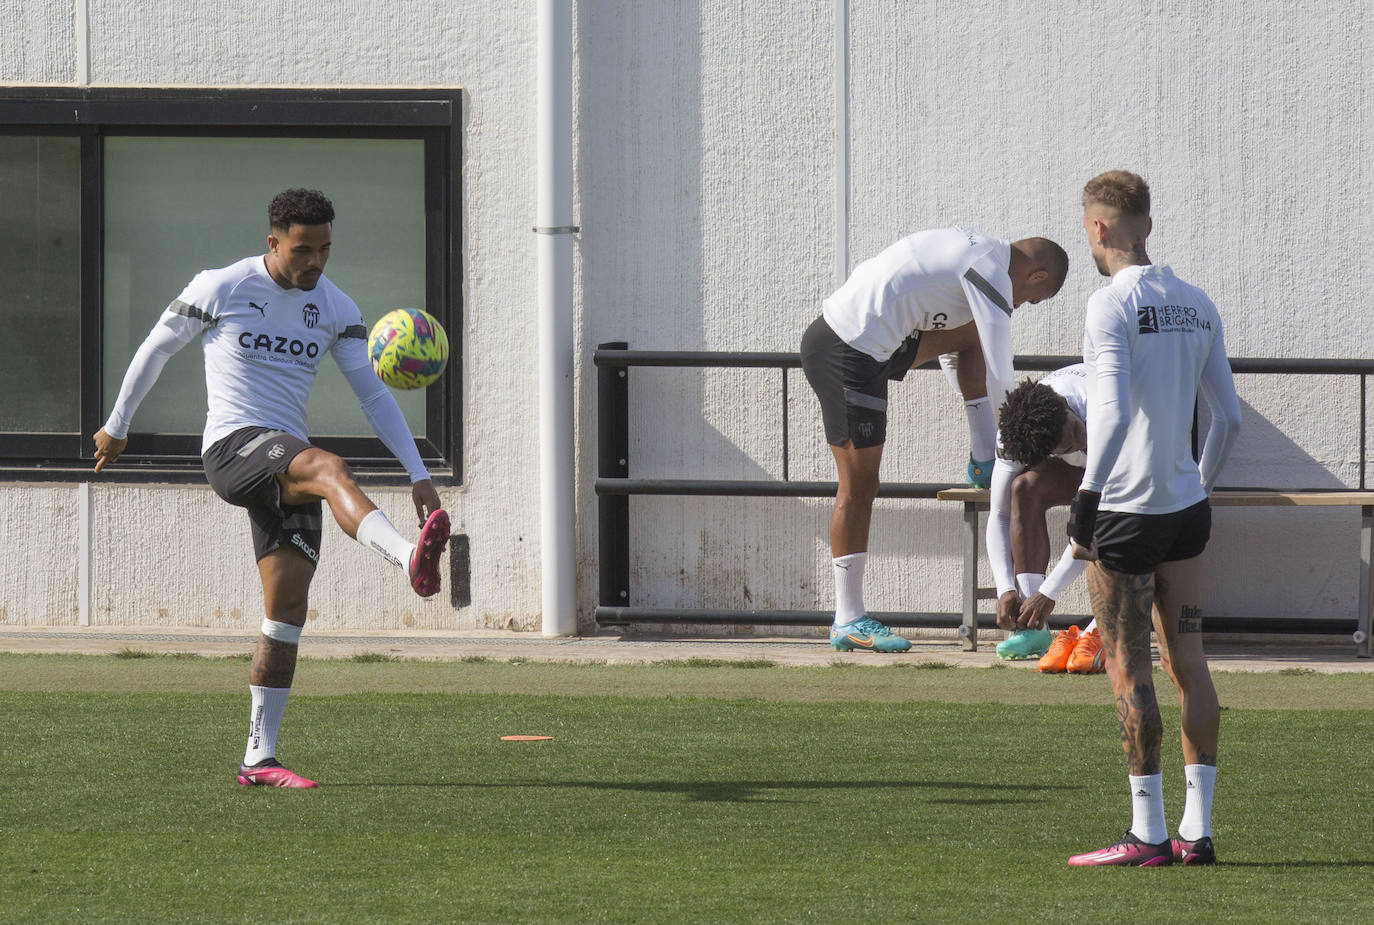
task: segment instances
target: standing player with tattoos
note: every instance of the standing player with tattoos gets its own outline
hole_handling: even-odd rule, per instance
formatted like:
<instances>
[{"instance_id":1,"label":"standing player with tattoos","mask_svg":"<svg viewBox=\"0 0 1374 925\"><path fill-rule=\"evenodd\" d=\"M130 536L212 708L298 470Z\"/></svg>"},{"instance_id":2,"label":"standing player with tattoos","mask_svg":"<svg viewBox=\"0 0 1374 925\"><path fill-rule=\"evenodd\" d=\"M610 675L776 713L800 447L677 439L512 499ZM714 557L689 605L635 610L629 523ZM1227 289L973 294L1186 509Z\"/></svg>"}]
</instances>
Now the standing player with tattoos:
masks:
<instances>
[{"instance_id":1,"label":"standing player with tattoos","mask_svg":"<svg viewBox=\"0 0 1374 925\"><path fill-rule=\"evenodd\" d=\"M307 617L309 588L319 554L324 500L342 531L408 574L413 589L424 598L440 591L439 563L449 535L449 520L395 399L372 371L366 349L366 329L357 305L322 273L332 244L333 206L319 191L292 188L277 195L268 206L268 253L198 274L162 315L133 358L108 422L94 435L96 472L116 461L126 448L132 417L173 353L197 338L204 346L208 411L201 452L208 482L225 501L248 510L266 615L249 674L252 703L248 744L236 778L240 785L314 789L316 783L285 768L276 759L277 736L296 667L298 642ZM417 543L407 541L360 489L343 459L308 442L306 401L325 353L331 353L379 438L406 468L421 529Z\"/></svg>"},{"instance_id":2,"label":"standing player with tattoos","mask_svg":"<svg viewBox=\"0 0 1374 925\"><path fill-rule=\"evenodd\" d=\"M1202 647L1200 617L1203 586L1201 554L1210 535L1211 515L1207 498L1239 431L1240 409L1226 355L1219 312L1205 293L1149 260L1144 242L1151 229L1149 188L1141 176L1114 170L1091 179L1083 192L1083 223L1097 268L1112 281L1089 297L1083 355L1089 370L1089 448L1084 479L1071 507L1069 534L1077 557L1091 560L1088 573L1091 602L1101 633L1128 766L1133 809L1132 826L1116 845L1069 858L1070 866L1204 864L1215 862L1210 823L1220 710ZM1177 837L1170 839L1163 810L1161 763L1162 723L1152 679L1150 636L1153 620L1162 666L1179 692L1187 795ZM1191 416L1199 393L1209 405L1211 420L1199 467L1191 455Z\"/></svg>"}]
</instances>

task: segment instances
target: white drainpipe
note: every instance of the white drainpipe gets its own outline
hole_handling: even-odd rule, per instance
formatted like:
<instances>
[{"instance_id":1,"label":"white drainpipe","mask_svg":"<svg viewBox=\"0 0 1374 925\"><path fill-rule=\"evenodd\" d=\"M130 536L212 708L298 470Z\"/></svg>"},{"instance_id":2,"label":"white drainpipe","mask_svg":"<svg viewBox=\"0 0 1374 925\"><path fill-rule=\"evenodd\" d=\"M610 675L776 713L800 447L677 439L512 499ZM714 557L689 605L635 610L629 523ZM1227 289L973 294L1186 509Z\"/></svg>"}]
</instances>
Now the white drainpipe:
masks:
<instances>
[{"instance_id":1,"label":"white drainpipe","mask_svg":"<svg viewBox=\"0 0 1374 925\"><path fill-rule=\"evenodd\" d=\"M571 121L572 27L571 0L538 0L537 23L537 184L538 326L542 627L544 636L572 635L576 629L574 432L572 288L572 150Z\"/></svg>"}]
</instances>

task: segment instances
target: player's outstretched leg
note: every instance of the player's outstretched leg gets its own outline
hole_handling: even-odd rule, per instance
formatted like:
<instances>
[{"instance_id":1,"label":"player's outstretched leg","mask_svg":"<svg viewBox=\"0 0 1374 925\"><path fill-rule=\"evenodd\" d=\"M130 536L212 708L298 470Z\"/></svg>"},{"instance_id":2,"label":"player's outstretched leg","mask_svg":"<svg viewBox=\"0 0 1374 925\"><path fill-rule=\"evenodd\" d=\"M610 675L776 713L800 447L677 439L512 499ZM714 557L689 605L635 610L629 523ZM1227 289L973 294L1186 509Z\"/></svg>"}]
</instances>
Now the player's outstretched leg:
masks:
<instances>
[{"instance_id":1,"label":"player's outstretched leg","mask_svg":"<svg viewBox=\"0 0 1374 925\"><path fill-rule=\"evenodd\" d=\"M375 551L392 564L406 569L413 589L422 597L432 596L441 590L440 561L450 535L450 522L448 514L442 508L430 514L422 527L417 543L411 543L403 538L381 509L375 509L360 521L356 534L357 541Z\"/></svg>"},{"instance_id":2,"label":"player's outstretched leg","mask_svg":"<svg viewBox=\"0 0 1374 925\"><path fill-rule=\"evenodd\" d=\"M407 571L413 589L422 597L432 596L441 590L440 560L449 538L450 524L448 514L441 509L431 513L422 528L418 542L412 543L403 538L386 516L360 489L346 463L335 454L313 447L296 455L281 478L283 502L294 503L321 498L327 502L336 521L344 532L398 567Z\"/></svg>"}]
</instances>

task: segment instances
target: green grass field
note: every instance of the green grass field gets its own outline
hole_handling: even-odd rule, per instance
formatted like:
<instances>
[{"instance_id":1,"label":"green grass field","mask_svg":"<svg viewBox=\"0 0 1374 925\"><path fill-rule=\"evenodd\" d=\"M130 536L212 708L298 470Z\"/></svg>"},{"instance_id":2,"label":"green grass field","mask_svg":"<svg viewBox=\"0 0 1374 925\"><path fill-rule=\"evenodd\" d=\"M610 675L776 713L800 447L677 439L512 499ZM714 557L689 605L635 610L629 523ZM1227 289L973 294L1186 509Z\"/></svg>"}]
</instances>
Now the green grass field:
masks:
<instances>
[{"instance_id":1,"label":"green grass field","mask_svg":"<svg viewBox=\"0 0 1374 925\"><path fill-rule=\"evenodd\" d=\"M323 784L313 793L237 788L232 777L246 730L246 663L240 659L0 656L0 920L24 922L125 921L781 922L800 921L1365 922L1372 916L1366 877L1374 873L1374 833L1366 822L1374 792L1367 768L1374 735L1374 699L1366 676L1218 674L1225 715L1214 821L1221 864L1213 869L1069 870L1066 856L1112 842L1129 823L1129 805L1114 716L1102 677L1046 677L1011 669L813 668L303 661L280 741L282 759ZM1176 824L1183 800L1176 709L1166 709L1165 792L1170 824ZM552 734L552 742L506 743L499 735Z\"/></svg>"}]
</instances>

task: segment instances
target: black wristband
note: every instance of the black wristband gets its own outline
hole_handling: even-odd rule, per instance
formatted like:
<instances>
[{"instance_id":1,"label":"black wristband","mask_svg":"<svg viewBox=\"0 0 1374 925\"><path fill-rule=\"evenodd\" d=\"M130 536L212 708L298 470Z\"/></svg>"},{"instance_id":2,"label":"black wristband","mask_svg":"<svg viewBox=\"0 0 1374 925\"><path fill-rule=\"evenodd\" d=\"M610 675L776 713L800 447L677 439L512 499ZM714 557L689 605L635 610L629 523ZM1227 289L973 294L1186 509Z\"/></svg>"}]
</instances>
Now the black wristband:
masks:
<instances>
[{"instance_id":1,"label":"black wristband","mask_svg":"<svg viewBox=\"0 0 1374 925\"><path fill-rule=\"evenodd\" d=\"M1075 495L1071 503L1067 529L1068 537L1082 547L1090 547L1093 541L1095 524L1101 493L1079 490Z\"/></svg>"}]
</instances>

